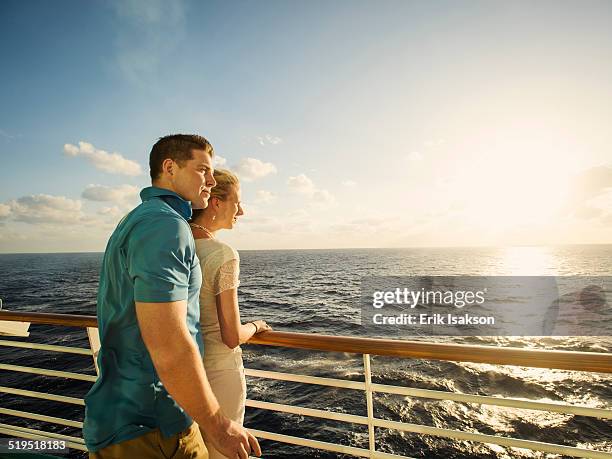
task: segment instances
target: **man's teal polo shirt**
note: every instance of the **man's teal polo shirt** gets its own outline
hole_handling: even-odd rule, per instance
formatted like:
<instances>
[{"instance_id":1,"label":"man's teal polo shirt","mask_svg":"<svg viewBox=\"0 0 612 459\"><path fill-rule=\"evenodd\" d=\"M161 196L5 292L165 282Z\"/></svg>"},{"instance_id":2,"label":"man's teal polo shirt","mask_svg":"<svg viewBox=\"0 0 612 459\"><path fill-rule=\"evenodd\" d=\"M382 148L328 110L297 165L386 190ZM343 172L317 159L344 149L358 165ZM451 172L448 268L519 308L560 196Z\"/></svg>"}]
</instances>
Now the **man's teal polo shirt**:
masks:
<instances>
[{"instance_id":1,"label":"man's teal polo shirt","mask_svg":"<svg viewBox=\"0 0 612 459\"><path fill-rule=\"evenodd\" d=\"M192 420L172 398L161 383L141 336L135 312L135 302L171 302L183 300L188 301L187 326L202 354L203 347L199 323L199 293L202 277L194 240L187 221L192 216L191 204L172 191L149 186L141 191L142 203L122 219L110 238L103 258L97 302L97 313L101 347L98 357L99 377L85 398L86 406L83 434L89 451L96 451L107 446L137 437L158 427L165 436L173 435L192 425Z\"/></svg>"}]
</instances>

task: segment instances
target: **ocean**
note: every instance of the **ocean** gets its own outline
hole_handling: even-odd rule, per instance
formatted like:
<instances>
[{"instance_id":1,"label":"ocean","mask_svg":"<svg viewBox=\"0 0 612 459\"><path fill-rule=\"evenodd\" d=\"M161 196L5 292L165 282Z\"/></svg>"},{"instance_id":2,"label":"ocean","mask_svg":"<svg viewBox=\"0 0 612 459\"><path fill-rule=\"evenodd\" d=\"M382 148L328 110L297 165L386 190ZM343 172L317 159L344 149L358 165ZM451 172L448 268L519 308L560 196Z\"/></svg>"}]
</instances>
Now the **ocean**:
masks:
<instances>
[{"instance_id":1,"label":"ocean","mask_svg":"<svg viewBox=\"0 0 612 459\"><path fill-rule=\"evenodd\" d=\"M612 276L612 245L548 247L241 251L241 283L239 297L243 321L264 319L276 330L354 336L377 336L360 324L359 293L362 279L377 276L456 275L517 276L551 275ZM577 372L479 364L372 357L373 382L428 389L574 403L592 407L611 408L612 380L608 375ZM374 416L391 420L612 451L612 421L587 417L382 394L374 395ZM0 294L6 310L94 315L99 269L102 257L101 253L75 253L67 254L0 254ZM249 345L243 346L245 367L363 381L363 363L360 355L305 351ZM377 429L377 450L419 458L539 458L560 456L383 429ZM365 397L358 391L251 378L247 378L248 396L252 399L366 415ZM247 408L246 427L367 448L367 427ZM436 337L416 339L458 343L601 352L612 352L611 337ZM91 359L84 356L0 347L0 362L95 374ZM92 383L2 371L0 385L82 398ZM0 407L28 411L82 421L83 407L0 394ZM64 327L31 325L31 341L84 347L89 346L85 332ZM349 458L343 455L262 440L265 458ZM30 426L80 436L77 428L27 421L0 414L0 423ZM75 451L70 457L86 457Z\"/></svg>"}]
</instances>

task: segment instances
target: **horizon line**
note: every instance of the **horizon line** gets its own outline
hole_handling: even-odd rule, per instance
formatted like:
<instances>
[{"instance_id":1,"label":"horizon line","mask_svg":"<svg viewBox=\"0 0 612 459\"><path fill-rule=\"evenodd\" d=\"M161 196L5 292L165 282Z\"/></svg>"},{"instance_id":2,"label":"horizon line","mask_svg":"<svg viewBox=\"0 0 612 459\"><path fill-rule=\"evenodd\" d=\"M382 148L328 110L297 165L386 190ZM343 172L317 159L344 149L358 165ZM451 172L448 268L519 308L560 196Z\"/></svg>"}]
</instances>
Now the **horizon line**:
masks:
<instances>
[{"instance_id":1,"label":"horizon line","mask_svg":"<svg viewBox=\"0 0 612 459\"><path fill-rule=\"evenodd\" d=\"M261 249L237 249L238 251L245 252L268 251L314 251L337 250L394 250L417 249L490 249L520 247L548 247L552 248L557 247L594 246L612 246L612 242L608 243L578 243L556 244L519 244L497 245L464 245L432 246L432 245L400 247L360 247L316 248L293 248ZM103 254L105 251L53 251L51 252L0 252L0 255L34 255L57 254Z\"/></svg>"}]
</instances>

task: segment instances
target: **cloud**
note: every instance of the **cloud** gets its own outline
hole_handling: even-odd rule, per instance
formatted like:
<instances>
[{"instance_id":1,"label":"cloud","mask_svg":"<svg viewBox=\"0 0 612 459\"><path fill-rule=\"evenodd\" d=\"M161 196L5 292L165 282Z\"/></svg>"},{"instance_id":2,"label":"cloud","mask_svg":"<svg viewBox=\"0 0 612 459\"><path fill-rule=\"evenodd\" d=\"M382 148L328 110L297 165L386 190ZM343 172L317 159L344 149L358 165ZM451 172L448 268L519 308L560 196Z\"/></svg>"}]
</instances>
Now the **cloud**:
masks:
<instances>
[{"instance_id":1,"label":"cloud","mask_svg":"<svg viewBox=\"0 0 612 459\"><path fill-rule=\"evenodd\" d=\"M300 174L296 176L290 176L287 182L288 187L294 192L301 195L307 196L312 199L312 201L318 205L328 206L335 203L335 198L328 190L317 188L312 180L304 174Z\"/></svg>"},{"instance_id":2,"label":"cloud","mask_svg":"<svg viewBox=\"0 0 612 459\"><path fill-rule=\"evenodd\" d=\"M1 137L9 141L17 139L17 138L22 136L18 135L13 135L2 129L0 129L0 137Z\"/></svg>"},{"instance_id":3,"label":"cloud","mask_svg":"<svg viewBox=\"0 0 612 459\"><path fill-rule=\"evenodd\" d=\"M280 234L286 236L290 234L301 234L313 231L311 215L305 209L299 209L288 212L281 217L270 215L266 213L259 213L253 214L248 211L244 218L245 230L258 233L267 233L275 238Z\"/></svg>"},{"instance_id":4,"label":"cloud","mask_svg":"<svg viewBox=\"0 0 612 459\"><path fill-rule=\"evenodd\" d=\"M269 134L266 134L266 135L262 137L262 136L257 137L258 143L263 146L268 145L266 144L277 145L281 143L282 143L282 139L279 137L273 136Z\"/></svg>"},{"instance_id":5,"label":"cloud","mask_svg":"<svg viewBox=\"0 0 612 459\"><path fill-rule=\"evenodd\" d=\"M0 232L0 240L7 243L1 247L3 250L10 249L8 250L14 249L16 242L28 241L32 236L26 233L21 230L7 228Z\"/></svg>"},{"instance_id":6,"label":"cloud","mask_svg":"<svg viewBox=\"0 0 612 459\"><path fill-rule=\"evenodd\" d=\"M579 218L588 219L599 217L606 222L612 214L612 167L603 165L590 168L577 175L574 179L572 185L571 199L568 204L568 209L569 213Z\"/></svg>"},{"instance_id":7,"label":"cloud","mask_svg":"<svg viewBox=\"0 0 612 459\"><path fill-rule=\"evenodd\" d=\"M312 195L316 189L312 180L304 174L300 174L297 176L290 176L288 180L287 179L287 184L291 190L300 194L308 195Z\"/></svg>"},{"instance_id":8,"label":"cloud","mask_svg":"<svg viewBox=\"0 0 612 459\"><path fill-rule=\"evenodd\" d=\"M443 139L437 139L433 140L428 140L423 143L423 145L427 148L433 148L441 146L445 143L445 140Z\"/></svg>"},{"instance_id":9,"label":"cloud","mask_svg":"<svg viewBox=\"0 0 612 459\"><path fill-rule=\"evenodd\" d=\"M433 140L427 140L423 142L422 147L426 150L434 150L444 145L445 141L444 139L435 139ZM405 156L405 160L411 162L415 162L424 160L425 156L421 151L412 151Z\"/></svg>"},{"instance_id":10,"label":"cloud","mask_svg":"<svg viewBox=\"0 0 612 459\"><path fill-rule=\"evenodd\" d=\"M600 217L604 214L603 210L599 208L595 208L587 205L576 208L572 213L576 217L587 220L590 219Z\"/></svg>"},{"instance_id":11,"label":"cloud","mask_svg":"<svg viewBox=\"0 0 612 459\"><path fill-rule=\"evenodd\" d=\"M424 157L423 156L420 152L416 151L413 151L406 156L406 159L409 161L422 161Z\"/></svg>"},{"instance_id":12,"label":"cloud","mask_svg":"<svg viewBox=\"0 0 612 459\"><path fill-rule=\"evenodd\" d=\"M360 218L337 222L330 224L328 228L330 233L334 233L348 240L355 235L364 234L369 234L384 233L388 234L396 232L399 230L398 221L390 221L387 215L381 214L379 215Z\"/></svg>"},{"instance_id":13,"label":"cloud","mask_svg":"<svg viewBox=\"0 0 612 459\"><path fill-rule=\"evenodd\" d=\"M120 153L110 153L96 148L90 143L79 141L78 146L71 144L65 144L64 149L65 155L73 157L82 156L89 160L97 169L114 174L121 174L131 176L137 176L142 174L141 166L137 162L124 158Z\"/></svg>"},{"instance_id":14,"label":"cloud","mask_svg":"<svg viewBox=\"0 0 612 459\"><path fill-rule=\"evenodd\" d=\"M284 222L279 219L279 218L271 216L248 216L248 214L244 218L245 228L252 232L265 233L277 234L283 231L284 227Z\"/></svg>"},{"instance_id":15,"label":"cloud","mask_svg":"<svg viewBox=\"0 0 612 459\"><path fill-rule=\"evenodd\" d=\"M591 199L587 199L584 203L575 210L574 215L580 218L587 219L598 218L605 223L612 223L612 199L612 189L609 189L604 192L599 194Z\"/></svg>"},{"instance_id":16,"label":"cloud","mask_svg":"<svg viewBox=\"0 0 612 459\"><path fill-rule=\"evenodd\" d=\"M272 192L265 190L258 190L256 193L256 203L261 204L268 204L276 200L276 194L275 196Z\"/></svg>"},{"instance_id":17,"label":"cloud","mask_svg":"<svg viewBox=\"0 0 612 459\"><path fill-rule=\"evenodd\" d=\"M604 192L591 199L587 202L590 206L596 208L606 211L612 211L612 189L609 189Z\"/></svg>"},{"instance_id":18,"label":"cloud","mask_svg":"<svg viewBox=\"0 0 612 459\"><path fill-rule=\"evenodd\" d=\"M330 205L335 203L335 199L334 197L329 191L325 190L316 190L313 194L312 196L313 200L319 204L326 205Z\"/></svg>"},{"instance_id":19,"label":"cloud","mask_svg":"<svg viewBox=\"0 0 612 459\"><path fill-rule=\"evenodd\" d=\"M137 25L155 25L165 21L172 23L183 21L184 17L183 2L177 1L170 4L162 0L119 0L112 3L117 15L121 18Z\"/></svg>"},{"instance_id":20,"label":"cloud","mask_svg":"<svg viewBox=\"0 0 612 459\"><path fill-rule=\"evenodd\" d=\"M81 210L82 204L80 200L74 200L61 196L55 196L44 194L25 196L9 202L10 212L14 220L29 223L45 224L46 223L74 223L79 221L84 216Z\"/></svg>"},{"instance_id":21,"label":"cloud","mask_svg":"<svg viewBox=\"0 0 612 459\"><path fill-rule=\"evenodd\" d=\"M271 163L264 162L258 159L248 157L242 159L234 168L240 179L247 182L256 180L277 172L277 168Z\"/></svg>"},{"instance_id":22,"label":"cloud","mask_svg":"<svg viewBox=\"0 0 612 459\"><path fill-rule=\"evenodd\" d=\"M219 155L215 154L213 158L213 167L217 168L221 168L225 166L227 164L227 160L223 157Z\"/></svg>"},{"instance_id":23,"label":"cloud","mask_svg":"<svg viewBox=\"0 0 612 459\"><path fill-rule=\"evenodd\" d=\"M357 184L355 181L351 180L346 180L340 183L343 185L343 186L351 188L356 186Z\"/></svg>"},{"instance_id":24,"label":"cloud","mask_svg":"<svg viewBox=\"0 0 612 459\"><path fill-rule=\"evenodd\" d=\"M131 185L122 185L114 187L110 187L102 185L89 184L82 193L82 198L94 201L105 201L120 202L133 201L137 199L139 192L139 188Z\"/></svg>"},{"instance_id":25,"label":"cloud","mask_svg":"<svg viewBox=\"0 0 612 459\"><path fill-rule=\"evenodd\" d=\"M0 204L0 220L7 218L11 213L11 207L8 205L4 204Z\"/></svg>"},{"instance_id":26,"label":"cloud","mask_svg":"<svg viewBox=\"0 0 612 459\"><path fill-rule=\"evenodd\" d=\"M114 220L125 215L125 211L116 206L111 206L113 207L105 207L99 210L97 214L107 217L109 217Z\"/></svg>"},{"instance_id":27,"label":"cloud","mask_svg":"<svg viewBox=\"0 0 612 459\"><path fill-rule=\"evenodd\" d=\"M612 166L601 165L587 169L577 176L574 181L574 189L578 195L584 198L591 198L605 191L609 188L612 188Z\"/></svg>"}]
</instances>

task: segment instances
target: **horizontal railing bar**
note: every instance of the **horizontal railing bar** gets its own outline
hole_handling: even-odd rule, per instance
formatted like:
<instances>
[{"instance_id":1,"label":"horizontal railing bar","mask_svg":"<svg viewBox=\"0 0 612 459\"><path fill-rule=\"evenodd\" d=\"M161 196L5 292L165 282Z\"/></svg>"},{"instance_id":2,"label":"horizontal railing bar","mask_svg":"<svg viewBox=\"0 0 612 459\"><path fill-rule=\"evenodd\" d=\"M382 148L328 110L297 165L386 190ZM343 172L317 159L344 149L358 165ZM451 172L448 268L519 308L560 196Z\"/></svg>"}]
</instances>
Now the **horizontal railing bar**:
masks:
<instances>
[{"instance_id":1,"label":"horizontal railing bar","mask_svg":"<svg viewBox=\"0 0 612 459\"><path fill-rule=\"evenodd\" d=\"M0 386L0 393L8 393L10 394L24 396L49 400L66 403L84 406L85 404L83 399L66 396L59 395L33 391L3 386Z\"/></svg>"},{"instance_id":2,"label":"horizontal railing bar","mask_svg":"<svg viewBox=\"0 0 612 459\"><path fill-rule=\"evenodd\" d=\"M256 437L283 443L296 445L342 453L350 454L356 456L377 459L414 459L407 456L398 455L380 452L371 452L365 449L334 444L334 443L325 442L280 434L248 428L248 430Z\"/></svg>"},{"instance_id":3,"label":"horizontal railing bar","mask_svg":"<svg viewBox=\"0 0 612 459\"><path fill-rule=\"evenodd\" d=\"M457 361L483 363L594 372L612 373L612 353L605 353L547 350L526 349L507 347L471 345L444 343L438 343L325 335L272 331L256 334L248 343L255 344L304 349L390 356L431 360ZM25 321L41 324L87 327L97 327L96 316L0 311L0 320Z\"/></svg>"},{"instance_id":4,"label":"horizontal railing bar","mask_svg":"<svg viewBox=\"0 0 612 459\"><path fill-rule=\"evenodd\" d=\"M460 402L475 403L489 405L554 412L609 419L612 419L612 410L571 405L565 403L533 401L513 398L509 398L486 396L464 394L452 392L439 391L396 386L377 384L372 384L373 392L403 395L442 400L450 400Z\"/></svg>"},{"instance_id":5,"label":"horizontal railing bar","mask_svg":"<svg viewBox=\"0 0 612 459\"><path fill-rule=\"evenodd\" d=\"M522 448L550 453L595 459L612 459L611 453L580 448L535 441L518 439L506 437L489 435L420 425L379 419L375 417L374 425L384 428L455 439L495 444L508 447Z\"/></svg>"},{"instance_id":6,"label":"horizontal railing bar","mask_svg":"<svg viewBox=\"0 0 612 459\"><path fill-rule=\"evenodd\" d=\"M0 340L0 346L4 346L13 347L33 349L44 350L56 352L70 353L74 354L78 354L90 356L93 354L91 349L63 346L42 344L38 343L34 343L23 341L18 341Z\"/></svg>"},{"instance_id":7,"label":"horizontal railing bar","mask_svg":"<svg viewBox=\"0 0 612 459\"><path fill-rule=\"evenodd\" d=\"M518 348L409 341L386 339L360 338L341 336L317 335L288 332L269 331L254 336L248 343L293 348L378 355L421 359L470 362L582 371L612 373L612 354L604 353L526 349Z\"/></svg>"},{"instance_id":8,"label":"horizontal railing bar","mask_svg":"<svg viewBox=\"0 0 612 459\"><path fill-rule=\"evenodd\" d=\"M406 459L404 458L413 459L406 456L404 456L398 455L376 451L372 453L371 458L376 459Z\"/></svg>"},{"instance_id":9,"label":"horizontal railing bar","mask_svg":"<svg viewBox=\"0 0 612 459\"><path fill-rule=\"evenodd\" d=\"M372 384L373 392L421 397L425 398L499 406L555 412L608 419L612 419L612 410L571 405L563 403L531 401L513 398L506 398L455 393L378 384ZM279 372L245 369L245 375L250 376L279 380L344 388L365 390L365 383L329 378L322 378L303 375L293 375Z\"/></svg>"},{"instance_id":10,"label":"horizontal railing bar","mask_svg":"<svg viewBox=\"0 0 612 459\"><path fill-rule=\"evenodd\" d=\"M54 433L50 432L33 429L24 427L11 425L7 424L0 424L0 428L9 428L19 432L35 434L44 434L44 436L55 439L69 441L79 444L84 445L85 443L83 438Z\"/></svg>"},{"instance_id":11,"label":"horizontal railing bar","mask_svg":"<svg viewBox=\"0 0 612 459\"><path fill-rule=\"evenodd\" d=\"M547 443L527 441L518 439L504 437L490 436L482 434L457 431L448 429L430 428L421 425L401 423L396 423L379 419L375 419L374 424L379 427L391 428L419 433L428 433L431 435L443 436L457 439L477 441L487 443L494 443L506 446L511 446L531 449L559 454L580 453L584 455L577 457L590 457L583 454L589 454L592 450L571 447ZM315 409L251 400L246 401L246 406L250 407L313 417L353 423L364 425L368 425L368 420L366 417ZM400 428L392 424L398 424L401 426L408 426L408 428ZM422 432L428 428L430 432ZM490 440L492 437L495 441Z\"/></svg>"},{"instance_id":12,"label":"horizontal railing bar","mask_svg":"<svg viewBox=\"0 0 612 459\"><path fill-rule=\"evenodd\" d=\"M317 377L279 372L250 369L245 369L245 375L255 377L293 382L312 384L334 387L350 389L365 390L365 382L351 381L331 378Z\"/></svg>"},{"instance_id":13,"label":"horizontal railing bar","mask_svg":"<svg viewBox=\"0 0 612 459\"><path fill-rule=\"evenodd\" d=\"M377 384L372 385L374 392L420 397L424 398L499 406L555 412L608 419L612 419L612 410L579 406L553 402L542 402L517 399L464 394ZM320 378L301 375L291 375L283 373L246 369L245 373L250 376L297 382L355 389L363 389L363 383L349 381L337 380L330 378ZM81 405L85 405L82 399L0 386L0 392L33 397ZM342 386L336 383L341 382Z\"/></svg>"},{"instance_id":14,"label":"horizontal railing bar","mask_svg":"<svg viewBox=\"0 0 612 459\"><path fill-rule=\"evenodd\" d=\"M95 316L91 316L70 314L42 313L9 311L0 310L0 320L15 321L22 322L24 321L37 324L68 326L72 326L85 328L90 327L97 327L97 320Z\"/></svg>"},{"instance_id":15,"label":"horizontal railing bar","mask_svg":"<svg viewBox=\"0 0 612 459\"><path fill-rule=\"evenodd\" d=\"M305 439L304 438L291 436L253 429L247 428L256 437L295 445L308 447L316 449L320 449L339 453L350 454L354 456L365 457L370 457L369 451L364 449L315 440Z\"/></svg>"},{"instance_id":16,"label":"horizontal railing bar","mask_svg":"<svg viewBox=\"0 0 612 459\"><path fill-rule=\"evenodd\" d=\"M14 437L37 440L38 439L51 439L45 436L46 432L38 431L42 434L34 434L13 429L0 427L0 434L7 435ZM84 444L77 443L69 441L66 441L66 447L76 449L83 451L88 451Z\"/></svg>"},{"instance_id":17,"label":"horizontal railing bar","mask_svg":"<svg viewBox=\"0 0 612 459\"><path fill-rule=\"evenodd\" d=\"M0 414L3 414L16 417L21 417L25 418L38 420L46 422L64 425L82 429L84 423L77 421L70 420L34 413L4 408L0 408Z\"/></svg>"},{"instance_id":18,"label":"horizontal railing bar","mask_svg":"<svg viewBox=\"0 0 612 459\"><path fill-rule=\"evenodd\" d=\"M247 407L276 411L292 414L309 416L324 419L367 425L368 423L368 418L363 416L324 410L301 407L255 400L247 399L246 404Z\"/></svg>"},{"instance_id":19,"label":"horizontal railing bar","mask_svg":"<svg viewBox=\"0 0 612 459\"><path fill-rule=\"evenodd\" d=\"M29 373L57 377L61 377L86 381L93 382L97 380L96 376L82 374L70 372L29 367L7 364L0 364L0 370L7 370L12 371Z\"/></svg>"}]
</instances>

